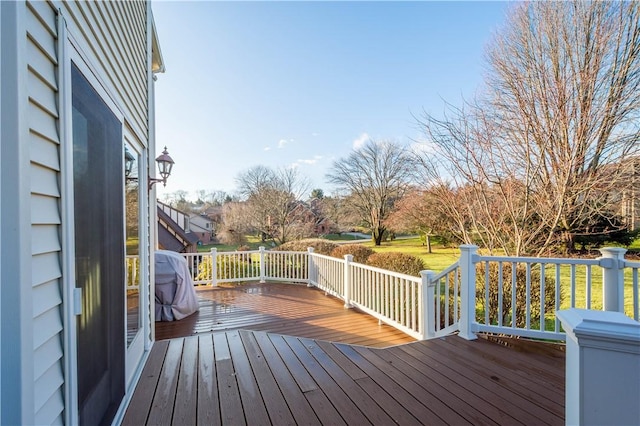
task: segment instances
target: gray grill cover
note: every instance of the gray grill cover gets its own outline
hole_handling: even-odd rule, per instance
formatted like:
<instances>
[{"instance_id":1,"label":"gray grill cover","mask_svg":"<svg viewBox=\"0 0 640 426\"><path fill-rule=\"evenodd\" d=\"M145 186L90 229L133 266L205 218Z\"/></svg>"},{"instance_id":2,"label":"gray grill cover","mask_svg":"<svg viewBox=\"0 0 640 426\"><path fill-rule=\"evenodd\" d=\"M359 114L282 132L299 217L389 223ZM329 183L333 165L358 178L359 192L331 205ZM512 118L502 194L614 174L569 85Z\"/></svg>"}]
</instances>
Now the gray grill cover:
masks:
<instances>
[{"instance_id":1,"label":"gray grill cover","mask_svg":"<svg viewBox=\"0 0 640 426\"><path fill-rule=\"evenodd\" d=\"M172 321L182 319L196 312L199 308L198 301L186 260L183 256L178 253L170 251L160 250L155 252L155 321Z\"/></svg>"}]
</instances>

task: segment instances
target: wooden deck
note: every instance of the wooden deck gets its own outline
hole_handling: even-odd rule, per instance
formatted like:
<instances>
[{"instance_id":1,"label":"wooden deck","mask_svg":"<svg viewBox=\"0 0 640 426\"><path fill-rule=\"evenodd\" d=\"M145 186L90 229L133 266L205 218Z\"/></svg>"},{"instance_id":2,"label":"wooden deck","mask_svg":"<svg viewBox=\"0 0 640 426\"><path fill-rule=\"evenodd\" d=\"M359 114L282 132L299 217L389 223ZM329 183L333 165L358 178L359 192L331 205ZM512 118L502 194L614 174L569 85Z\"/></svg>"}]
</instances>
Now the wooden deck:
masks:
<instances>
[{"instance_id":1,"label":"wooden deck","mask_svg":"<svg viewBox=\"0 0 640 426\"><path fill-rule=\"evenodd\" d=\"M523 352L483 339L467 341L455 336L380 349L260 332L234 330L155 342L123 421L125 425L161 424L188 425L202 424L245 425L324 424L328 425L403 424L453 425L474 424L558 424L564 424L564 354L550 349L546 354Z\"/></svg>"},{"instance_id":2,"label":"wooden deck","mask_svg":"<svg viewBox=\"0 0 640 426\"><path fill-rule=\"evenodd\" d=\"M182 321L156 324L157 340L152 349L123 420L124 425L215 425L324 424L328 425L453 424L564 424L564 353L554 346L499 338L482 338L469 342L456 336L418 342L364 314L343 308L341 302L306 286L285 284L250 284L197 291L201 301L201 311Z\"/></svg>"},{"instance_id":3,"label":"wooden deck","mask_svg":"<svg viewBox=\"0 0 640 426\"><path fill-rule=\"evenodd\" d=\"M256 331L266 331L293 336L377 347L383 347L415 341L415 339L392 327L382 324L372 317L354 309L344 309L343 302L317 289L298 284L269 283L265 284L253 283L241 285L222 285L218 287L201 287L196 290L200 301L200 311L180 321L168 322L156 322L156 340L184 337L209 332L245 329Z\"/></svg>"}]
</instances>

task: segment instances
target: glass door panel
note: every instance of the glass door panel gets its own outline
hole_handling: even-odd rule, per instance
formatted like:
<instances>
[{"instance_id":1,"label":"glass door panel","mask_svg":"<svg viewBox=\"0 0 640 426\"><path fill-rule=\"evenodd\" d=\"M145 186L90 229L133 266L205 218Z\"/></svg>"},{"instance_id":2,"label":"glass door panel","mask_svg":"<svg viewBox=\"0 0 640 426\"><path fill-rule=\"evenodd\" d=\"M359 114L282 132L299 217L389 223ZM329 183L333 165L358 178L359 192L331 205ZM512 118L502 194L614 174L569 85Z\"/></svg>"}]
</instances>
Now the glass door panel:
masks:
<instances>
[{"instance_id":1,"label":"glass door panel","mask_svg":"<svg viewBox=\"0 0 640 426\"><path fill-rule=\"evenodd\" d=\"M140 265L140 188L138 172L138 166L140 162L140 156L130 145L126 143L124 157L125 193L125 225L126 277L125 287L126 297L127 348L129 347L140 329L142 324L141 312Z\"/></svg>"}]
</instances>

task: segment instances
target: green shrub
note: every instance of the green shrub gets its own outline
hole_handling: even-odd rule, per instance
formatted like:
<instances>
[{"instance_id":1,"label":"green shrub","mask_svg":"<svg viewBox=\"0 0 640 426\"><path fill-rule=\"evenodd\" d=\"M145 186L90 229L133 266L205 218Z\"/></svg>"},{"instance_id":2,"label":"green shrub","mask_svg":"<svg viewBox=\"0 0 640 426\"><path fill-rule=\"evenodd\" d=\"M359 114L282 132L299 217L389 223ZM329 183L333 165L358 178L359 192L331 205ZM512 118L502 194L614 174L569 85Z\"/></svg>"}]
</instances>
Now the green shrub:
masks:
<instances>
[{"instance_id":1,"label":"green shrub","mask_svg":"<svg viewBox=\"0 0 640 426\"><path fill-rule=\"evenodd\" d=\"M499 266L497 262L490 262L489 267L489 318L490 324L498 324L498 320L501 316L502 325L512 326L512 263L502 263L502 312L499 312L498 298L499 280ZM516 307L515 311L516 321L516 326L522 328L526 326L526 280L527 270L525 265L518 264L516 268ZM539 267L535 268L532 267L530 275L530 327L540 326L540 304L541 300L540 287L540 281L541 275ZM485 301L486 277L485 262L476 267L476 305L482 308L482 312L478 313L480 321L484 321L484 314L487 308ZM555 278L549 274L545 274L545 286L544 305L545 313L549 314L555 312Z\"/></svg>"},{"instance_id":2,"label":"green shrub","mask_svg":"<svg viewBox=\"0 0 640 426\"><path fill-rule=\"evenodd\" d=\"M234 257L226 258L224 264L222 258L219 256L216 263L217 279L221 279L224 274L226 279L248 278L250 279L259 275L259 269L260 267L258 262L252 262L250 258L246 261ZM196 280L207 280L211 279L211 270L212 262L209 256L198 265L198 275L196 276Z\"/></svg>"},{"instance_id":3,"label":"green shrub","mask_svg":"<svg viewBox=\"0 0 640 426\"><path fill-rule=\"evenodd\" d=\"M313 247L315 253L326 255L330 255L330 253L339 245L327 240L315 238L310 239L305 239L293 241L290 241L272 249L276 251L307 251L307 247Z\"/></svg>"},{"instance_id":4,"label":"green shrub","mask_svg":"<svg viewBox=\"0 0 640 426\"><path fill-rule=\"evenodd\" d=\"M371 248L364 246L360 244L345 244L337 247L331 251L330 256L343 259L345 255L353 255L353 261L357 263L366 264L367 260L371 255L375 253Z\"/></svg>"},{"instance_id":5,"label":"green shrub","mask_svg":"<svg viewBox=\"0 0 640 426\"><path fill-rule=\"evenodd\" d=\"M426 267L422 259L414 256L396 252L387 252L385 253L375 253L368 257L366 264L372 266L414 276L420 276L420 271L425 270Z\"/></svg>"}]
</instances>

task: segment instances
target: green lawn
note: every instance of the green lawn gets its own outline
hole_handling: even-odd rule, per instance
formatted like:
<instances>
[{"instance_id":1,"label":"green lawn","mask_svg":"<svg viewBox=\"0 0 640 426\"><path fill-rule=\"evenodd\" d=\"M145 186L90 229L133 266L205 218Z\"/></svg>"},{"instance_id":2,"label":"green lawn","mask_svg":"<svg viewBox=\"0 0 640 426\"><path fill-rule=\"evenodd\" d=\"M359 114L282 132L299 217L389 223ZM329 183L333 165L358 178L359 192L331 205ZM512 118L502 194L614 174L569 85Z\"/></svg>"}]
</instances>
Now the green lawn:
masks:
<instances>
[{"instance_id":1,"label":"green lawn","mask_svg":"<svg viewBox=\"0 0 640 426\"><path fill-rule=\"evenodd\" d=\"M353 235L345 234L327 234L322 237L323 238L332 241L347 241L358 240L361 239Z\"/></svg>"},{"instance_id":2,"label":"green lawn","mask_svg":"<svg viewBox=\"0 0 640 426\"><path fill-rule=\"evenodd\" d=\"M384 242L379 246L375 246L371 241L362 244L378 252L399 252L415 256L421 258L425 263L427 269L438 272L443 270L447 267L456 262L460 255L460 250L456 247L452 247L432 246L432 253L428 253L426 245L423 244L418 236L414 238L399 239L389 242Z\"/></svg>"}]
</instances>

